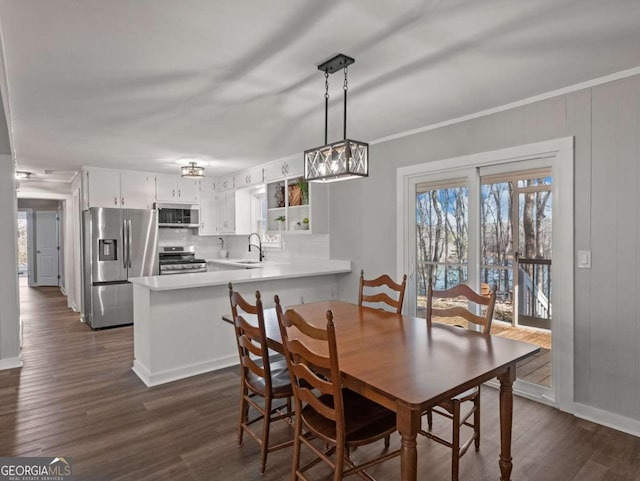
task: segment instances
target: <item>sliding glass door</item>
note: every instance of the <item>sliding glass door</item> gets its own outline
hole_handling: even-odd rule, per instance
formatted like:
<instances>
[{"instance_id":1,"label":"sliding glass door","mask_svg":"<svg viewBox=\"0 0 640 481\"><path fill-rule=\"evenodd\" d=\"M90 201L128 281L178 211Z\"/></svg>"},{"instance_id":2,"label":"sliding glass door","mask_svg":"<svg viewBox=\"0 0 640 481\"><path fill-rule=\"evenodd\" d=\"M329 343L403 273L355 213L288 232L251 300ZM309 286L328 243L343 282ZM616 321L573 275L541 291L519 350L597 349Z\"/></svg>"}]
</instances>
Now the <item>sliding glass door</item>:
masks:
<instances>
[{"instance_id":1,"label":"sliding glass door","mask_svg":"<svg viewBox=\"0 0 640 481\"><path fill-rule=\"evenodd\" d=\"M468 204L469 190L465 180L454 180L447 182L418 184L416 190L416 288L416 312L419 317L425 317L426 297L428 281L432 280L435 289L445 289L460 283L468 283Z\"/></svg>"},{"instance_id":2,"label":"sliding glass door","mask_svg":"<svg viewBox=\"0 0 640 481\"><path fill-rule=\"evenodd\" d=\"M479 292L496 286L497 298L491 332L496 335L537 344L541 349L540 354L521 363L517 371L518 380L524 381L522 389L538 393L552 389L551 313L552 177L550 168L524 170L529 164L455 171L425 177L414 183L415 221L415 276L411 310L419 317L425 317L427 288L430 278L435 289L446 289L460 283L468 284Z\"/></svg>"}]
</instances>

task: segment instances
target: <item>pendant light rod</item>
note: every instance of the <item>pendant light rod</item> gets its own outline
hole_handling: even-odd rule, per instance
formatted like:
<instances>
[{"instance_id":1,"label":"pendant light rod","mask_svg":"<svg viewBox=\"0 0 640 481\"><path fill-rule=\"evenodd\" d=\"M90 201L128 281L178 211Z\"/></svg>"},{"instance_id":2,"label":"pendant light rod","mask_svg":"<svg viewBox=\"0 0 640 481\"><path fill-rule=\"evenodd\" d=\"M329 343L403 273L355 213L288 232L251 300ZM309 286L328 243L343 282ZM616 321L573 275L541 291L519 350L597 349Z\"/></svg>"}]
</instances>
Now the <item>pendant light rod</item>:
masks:
<instances>
[{"instance_id":1,"label":"pendant light rod","mask_svg":"<svg viewBox=\"0 0 640 481\"><path fill-rule=\"evenodd\" d=\"M345 65L344 72L345 77L343 89L344 91L344 95L343 118L343 139L346 140L347 138L347 92L348 88L347 79L347 68Z\"/></svg>"},{"instance_id":2,"label":"pendant light rod","mask_svg":"<svg viewBox=\"0 0 640 481\"><path fill-rule=\"evenodd\" d=\"M324 145L328 144L328 112L329 96L328 87L329 89L328 78L329 74L328 71L325 71L325 118L324 141Z\"/></svg>"},{"instance_id":3,"label":"pendant light rod","mask_svg":"<svg viewBox=\"0 0 640 481\"><path fill-rule=\"evenodd\" d=\"M348 87L347 82L347 67L355 62L353 58L343 54L339 54L323 63L318 66L318 70L325 72L325 145L328 144L328 105L329 101L328 84L328 76L340 70L344 69L345 76L344 85L344 99L343 122L343 139L347 139L346 123L347 121L347 91Z\"/></svg>"}]
</instances>

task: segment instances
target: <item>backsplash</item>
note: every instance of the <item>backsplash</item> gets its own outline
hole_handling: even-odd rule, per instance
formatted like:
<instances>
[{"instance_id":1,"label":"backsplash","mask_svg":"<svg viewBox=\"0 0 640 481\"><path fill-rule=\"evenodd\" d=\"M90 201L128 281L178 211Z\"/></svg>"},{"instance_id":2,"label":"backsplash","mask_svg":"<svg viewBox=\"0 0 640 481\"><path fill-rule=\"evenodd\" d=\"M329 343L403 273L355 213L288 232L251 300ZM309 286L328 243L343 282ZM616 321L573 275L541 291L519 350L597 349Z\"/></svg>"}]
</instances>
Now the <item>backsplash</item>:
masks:
<instances>
[{"instance_id":1,"label":"backsplash","mask_svg":"<svg viewBox=\"0 0 640 481\"><path fill-rule=\"evenodd\" d=\"M257 258L257 252L249 252L247 235L197 236L194 229L172 229L160 228L159 233L159 245L194 245L197 258L217 258L221 249L221 238L224 242L224 247L228 252L228 258ZM287 260L300 257L322 259L329 259L329 234L282 234L281 246L275 246L269 245L265 246L266 260Z\"/></svg>"}]
</instances>

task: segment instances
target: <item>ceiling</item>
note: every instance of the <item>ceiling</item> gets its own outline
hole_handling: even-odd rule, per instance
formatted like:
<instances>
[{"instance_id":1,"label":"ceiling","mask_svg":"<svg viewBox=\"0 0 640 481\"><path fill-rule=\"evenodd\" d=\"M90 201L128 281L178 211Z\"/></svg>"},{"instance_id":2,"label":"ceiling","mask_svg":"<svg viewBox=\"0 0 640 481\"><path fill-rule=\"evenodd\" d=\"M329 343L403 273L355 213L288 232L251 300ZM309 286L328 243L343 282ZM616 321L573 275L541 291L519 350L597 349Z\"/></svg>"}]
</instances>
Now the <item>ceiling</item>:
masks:
<instances>
[{"instance_id":1,"label":"ceiling","mask_svg":"<svg viewBox=\"0 0 640 481\"><path fill-rule=\"evenodd\" d=\"M241 0L0 0L0 22L5 59L10 137L19 168L35 172L38 178L67 179L82 166L178 173L176 162L189 157L208 162L207 175L218 176L298 153L324 143L324 78L316 65L341 52L357 60L349 69L348 137L367 142L474 113L640 65L640 2L636 0L451 0L429 1L407 0ZM342 94L343 74L330 75L329 142L342 138Z\"/></svg>"}]
</instances>

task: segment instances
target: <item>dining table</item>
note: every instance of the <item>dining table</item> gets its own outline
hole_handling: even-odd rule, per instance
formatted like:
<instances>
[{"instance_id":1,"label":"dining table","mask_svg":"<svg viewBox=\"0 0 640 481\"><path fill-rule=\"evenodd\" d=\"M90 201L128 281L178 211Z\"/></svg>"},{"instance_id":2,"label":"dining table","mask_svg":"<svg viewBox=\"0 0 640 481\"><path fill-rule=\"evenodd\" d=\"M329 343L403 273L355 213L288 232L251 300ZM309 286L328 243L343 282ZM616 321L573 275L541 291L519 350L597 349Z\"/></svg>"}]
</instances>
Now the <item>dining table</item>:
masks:
<instances>
[{"instance_id":1,"label":"dining table","mask_svg":"<svg viewBox=\"0 0 640 481\"><path fill-rule=\"evenodd\" d=\"M285 307L294 310L308 322L318 327L326 327L328 309L332 311L336 332L339 365L345 387L396 412L397 428L401 436L400 477L401 481L417 481L417 437L424 412L441 402L497 377L500 384L499 400L500 442L499 468L501 481L510 481L512 469L511 444L513 409L513 384L516 378L516 363L540 351L539 346L436 322L427 323L426 319L399 314L338 300L329 300ZM282 354L283 348L275 308L263 310L268 347ZM233 322L228 314L222 319Z\"/></svg>"}]
</instances>

